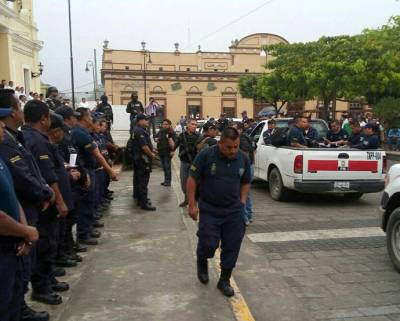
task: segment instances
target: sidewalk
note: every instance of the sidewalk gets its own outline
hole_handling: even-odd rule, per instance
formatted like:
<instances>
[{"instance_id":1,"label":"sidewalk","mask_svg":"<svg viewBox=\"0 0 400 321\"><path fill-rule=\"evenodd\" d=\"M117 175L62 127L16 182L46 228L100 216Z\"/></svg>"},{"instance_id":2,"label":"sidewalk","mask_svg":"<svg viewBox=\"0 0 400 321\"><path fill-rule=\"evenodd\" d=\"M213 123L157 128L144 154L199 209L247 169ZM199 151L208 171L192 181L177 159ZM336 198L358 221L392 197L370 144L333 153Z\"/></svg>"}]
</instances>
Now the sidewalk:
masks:
<instances>
[{"instance_id":1,"label":"sidewalk","mask_svg":"<svg viewBox=\"0 0 400 321\"><path fill-rule=\"evenodd\" d=\"M215 320L219 321L236 320L266 320L277 321L282 320L311 321L299 301L292 293L276 271L271 267L260 249L246 238L234 277L240 289L234 299L229 300L222 296L216 288L218 275L216 262L210 264L210 282L206 287L196 280L195 266L196 226L178 206L180 197L180 190L175 175L173 187L167 188L159 185L162 180L162 171L156 167L152 174L149 189L151 199L157 207L157 212L144 212L134 205L131 197L132 189L132 172L121 172L119 182L113 184L115 198L105 220L106 226L99 246L91 248L84 261L78 268L68 269L68 276L59 280L71 282L71 290L66 293L63 305L50 308L53 321L130 321L134 320L149 321L178 320L192 321ZM36 303L34 308L44 308Z\"/></svg>"}]
</instances>

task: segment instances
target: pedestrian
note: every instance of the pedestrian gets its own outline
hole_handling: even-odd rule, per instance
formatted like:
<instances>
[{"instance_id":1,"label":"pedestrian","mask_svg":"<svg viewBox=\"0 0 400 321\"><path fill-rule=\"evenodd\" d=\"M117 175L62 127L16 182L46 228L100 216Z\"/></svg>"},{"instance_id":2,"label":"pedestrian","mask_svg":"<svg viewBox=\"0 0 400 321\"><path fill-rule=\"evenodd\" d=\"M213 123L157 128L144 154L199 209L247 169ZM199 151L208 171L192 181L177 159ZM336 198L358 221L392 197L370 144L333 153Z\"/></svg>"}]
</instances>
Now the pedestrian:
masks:
<instances>
[{"instance_id":1,"label":"pedestrian","mask_svg":"<svg viewBox=\"0 0 400 321\"><path fill-rule=\"evenodd\" d=\"M26 147L22 132L17 129L23 124L23 112L11 90L0 90L0 106L10 106L11 110L10 114L4 115L4 110L0 109L0 114L3 110L3 115L0 119L5 125L4 131L5 135L3 140L0 144L0 156L4 161L12 175L17 196L19 200L26 217L27 223L30 226L36 227L40 216L49 205L54 202L52 190L44 181L39 168L34 158L30 152ZM35 243L32 247L29 255L23 257L24 269L24 292L28 292L28 284L30 280L36 256ZM23 299L21 314L21 321L27 320L38 321L45 321L49 319L49 315L46 311L37 312L30 308ZM30 189L25 188L30 185Z\"/></svg>"},{"instance_id":2,"label":"pedestrian","mask_svg":"<svg viewBox=\"0 0 400 321\"><path fill-rule=\"evenodd\" d=\"M226 115L225 113L221 113L220 118L218 120L218 128L221 133L226 127L228 127L229 123L228 118L227 120Z\"/></svg>"},{"instance_id":3,"label":"pedestrian","mask_svg":"<svg viewBox=\"0 0 400 321\"><path fill-rule=\"evenodd\" d=\"M157 115L157 111L160 107L153 97L150 97L149 102L145 109L145 114L148 116L149 120L149 133L152 133L153 137L154 137L156 133L155 120L155 119ZM151 128L151 132L150 130Z\"/></svg>"},{"instance_id":4,"label":"pedestrian","mask_svg":"<svg viewBox=\"0 0 400 321\"><path fill-rule=\"evenodd\" d=\"M345 145L347 142L349 135L346 130L342 129L340 125L339 121L336 120L331 123L330 130L328 130L327 136L325 140L325 144L330 145L330 147L336 147Z\"/></svg>"},{"instance_id":5,"label":"pedestrian","mask_svg":"<svg viewBox=\"0 0 400 321\"><path fill-rule=\"evenodd\" d=\"M87 102L85 97L84 96L81 100L80 104L79 102L79 107L81 107L88 108L89 106L88 102Z\"/></svg>"},{"instance_id":6,"label":"pedestrian","mask_svg":"<svg viewBox=\"0 0 400 321\"><path fill-rule=\"evenodd\" d=\"M57 242L59 234L59 218L65 218L68 213L68 208L64 200L60 178L57 174L56 169L56 158L54 152L54 146L51 144L47 135L51 125L49 107L44 103L38 100L31 100L25 106L24 113L25 125L22 126L22 131L28 148L36 160L42 176L47 184L51 187L55 195L55 204L51 205L45 210L44 215L40 215L37 225L40 235L37 247L37 260L31 277L32 289L32 299L39 302L52 305L57 305L62 303L62 297L55 292L58 291L65 291L69 288L67 283L57 281L54 277L54 269L55 259L57 252ZM58 164L59 167L64 164Z\"/></svg>"},{"instance_id":7,"label":"pedestrian","mask_svg":"<svg viewBox=\"0 0 400 321\"><path fill-rule=\"evenodd\" d=\"M107 127L109 131L111 130L111 126L113 122L113 112L112 107L108 102L108 98L106 95L102 95L100 98L101 102L96 106L95 111L99 112L104 114L107 124Z\"/></svg>"},{"instance_id":8,"label":"pedestrian","mask_svg":"<svg viewBox=\"0 0 400 321\"><path fill-rule=\"evenodd\" d=\"M205 148L212 146L217 144L217 140L214 138L219 134L218 125L216 122L211 121L206 123L203 126L203 134L198 140L196 143L196 148L197 152L199 152Z\"/></svg>"},{"instance_id":9,"label":"pedestrian","mask_svg":"<svg viewBox=\"0 0 400 321\"><path fill-rule=\"evenodd\" d=\"M362 141L358 144L356 145L352 145L352 148L363 150L371 150L378 149L380 146L380 141L378 136L375 131L375 124L371 123L367 123L363 128L363 137Z\"/></svg>"},{"instance_id":10,"label":"pedestrian","mask_svg":"<svg viewBox=\"0 0 400 321\"><path fill-rule=\"evenodd\" d=\"M19 98L20 103L22 111L23 111L25 104L27 100L25 95L20 95Z\"/></svg>"},{"instance_id":11,"label":"pedestrian","mask_svg":"<svg viewBox=\"0 0 400 321\"><path fill-rule=\"evenodd\" d=\"M131 101L127 104L126 111L126 112L130 114L130 134L132 135L133 128L135 125L135 120L137 115L145 113L144 112L143 104L138 100L138 96L137 92L133 92L131 95Z\"/></svg>"},{"instance_id":12,"label":"pedestrian","mask_svg":"<svg viewBox=\"0 0 400 321\"><path fill-rule=\"evenodd\" d=\"M133 167L134 171L133 180L133 196L136 201L137 205L141 207L141 209L148 211L155 211L156 207L152 206L148 198L148 185L152 168L152 162L155 157L151 140L147 129L149 125L149 121L147 116L143 114L136 116L136 124L133 130Z\"/></svg>"},{"instance_id":13,"label":"pedestrian","mask_svg":"<svg viewBox=\"0 0 400 321\"><path fill-rule=\"evenodd\" d=\"M204 284L208 283L208 259L213 257L217 248L221 245L221 272L217 287L225 296L230 297L234 295L234 291L230 284L230 278L237 261L241 244L245 231L245 225L243 217L243 211L247 196L250 189L251 175L250 161L246 155L239 150L240 142L239 132L235 128L229 127L222 132L221 139L217 145L205 149L197 155L190 169L190 173L187 183L187 191L189 202L189 215L196 221L200 211L199 220L197 254L197 275L200 282ZM196 195L197 189L199 193L199 199L197 204Z\"/></svg>"},{"instance_id":14,"label":"pedestrian","mask_svg":"<svg viewBox=\"0 0 400 321\"><path fill-rule=\"evenodd\" d=\"M164 174L164 181L160 184L167 187L171 185L172 175L171 164L171 160L174 154L175 142L177 139L176 135L172 127L172 122L168 119L164 119L161 127L159 131L156 135L155 140L157 143L157 151L160 158L161 163Z\"/></svg>"},{"instance_id":15,"label":"pedestrian","mask_svg":"<svg viewBox=\"0 0 400 321\"><path fill-rule=\"evenodd\" d=\"M192 163L197 153L196 145L200 135L196 132L197 126L197 121L194 119L190 119L187 124L186 129L183 133L179 135L177 141L175 145L175 150L179 148L180 170L180 175L181 187L183 192L185 196L184 201L178 206L185 207L188 205L188 201L186 191L186 185L187 179L189 175L189 170Z\"/></svg>"}]
</instances>

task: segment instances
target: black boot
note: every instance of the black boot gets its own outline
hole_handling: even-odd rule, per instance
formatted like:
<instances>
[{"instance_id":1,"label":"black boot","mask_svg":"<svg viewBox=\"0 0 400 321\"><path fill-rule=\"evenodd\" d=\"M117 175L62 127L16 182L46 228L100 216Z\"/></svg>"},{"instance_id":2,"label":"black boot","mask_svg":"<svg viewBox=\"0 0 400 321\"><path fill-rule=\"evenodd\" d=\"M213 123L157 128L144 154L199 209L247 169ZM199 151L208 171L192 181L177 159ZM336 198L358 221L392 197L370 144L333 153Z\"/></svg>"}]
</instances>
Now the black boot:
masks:
<instances>
[{"instance_id":1,"label":"black boot","mask_svg":"<svg viewBox=\"0 0 400 321\"><path fill-rule=\"evenodd\" d=\"M21 312L21 321L48 321L50 317L48 312L44 311L41 311L39 312L32 309L24 302L23 303L23 304Z\"/></svg>"},{"instance_id":2,"label":"black boot","mask_svg":"<svg viewBox=\"0 0 400 321\"><path fill-rule=\"evenodd\" d=\"M230 297L234 296L234 289L231 287L230 282L230 278L232 273L232 269L226 269L222 268L220 277L217 287L226 297Z\"/></svg>"},{"instance_id":3,"label":"black boot","mask_svg":"<svg viewBox=\"0 0 400 321\"><path fill-rule=\"evenodd\" d=\"M199 280L202 284L206 284L209 282L208 269L208 263L207 259L197 259L197 275Z\"/></svg>"}]
</instances>

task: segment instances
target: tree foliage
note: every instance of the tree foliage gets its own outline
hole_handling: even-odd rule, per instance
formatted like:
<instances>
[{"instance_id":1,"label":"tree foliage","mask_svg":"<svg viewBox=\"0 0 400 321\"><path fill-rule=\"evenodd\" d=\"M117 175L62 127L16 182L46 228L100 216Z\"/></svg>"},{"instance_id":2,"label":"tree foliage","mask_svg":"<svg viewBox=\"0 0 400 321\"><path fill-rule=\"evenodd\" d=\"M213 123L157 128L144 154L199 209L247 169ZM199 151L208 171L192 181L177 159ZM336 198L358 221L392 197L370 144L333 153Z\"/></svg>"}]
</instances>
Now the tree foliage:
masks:
<instances>
[{"instance_id":1,"label":"tree foliage","mask_svg":"<svg viewBox=\"0 0 400 321\"><path fill-rule=\"evenodd\" d=\"M373 109L375 114L382 120L387 128L395 127L394 126L394 125L399 123L400 113L400 98L388 97L386 97L381 99L378 103L374 105Z\"/></svg>"}]
</instances>

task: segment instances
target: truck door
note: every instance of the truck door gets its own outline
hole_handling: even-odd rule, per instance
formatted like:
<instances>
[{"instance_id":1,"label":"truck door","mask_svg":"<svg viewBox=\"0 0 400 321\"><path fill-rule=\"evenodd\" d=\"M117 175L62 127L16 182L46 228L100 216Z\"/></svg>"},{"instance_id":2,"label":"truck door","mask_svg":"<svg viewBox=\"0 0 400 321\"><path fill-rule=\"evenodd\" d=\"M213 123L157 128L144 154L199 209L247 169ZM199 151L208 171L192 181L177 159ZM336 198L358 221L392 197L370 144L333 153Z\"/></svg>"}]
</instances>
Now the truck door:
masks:
<instances>
[{"instance_id":1,"label":"truck door","mask_svg":"<svg viewBox=\"0 0 400 321\"><path fill-rule=\"evenodd\" d=\"M265 122L261 122L263 123L258 124L256 128L252 131L251 135L250 135L256 144L257 145L256 158L254 168L254 175L257 177L261 177L259 176L260 172L258 158L260 153L259 152L261 148L261 146L263 142L262 133L266 123Z\"/></svg>"}]
</instances>

